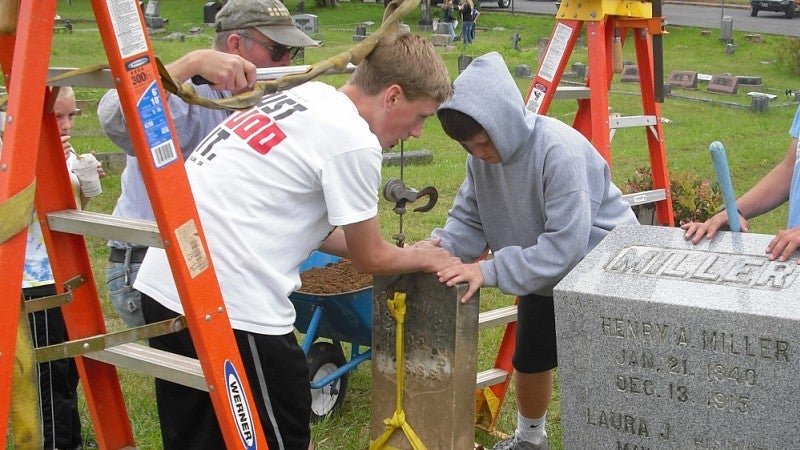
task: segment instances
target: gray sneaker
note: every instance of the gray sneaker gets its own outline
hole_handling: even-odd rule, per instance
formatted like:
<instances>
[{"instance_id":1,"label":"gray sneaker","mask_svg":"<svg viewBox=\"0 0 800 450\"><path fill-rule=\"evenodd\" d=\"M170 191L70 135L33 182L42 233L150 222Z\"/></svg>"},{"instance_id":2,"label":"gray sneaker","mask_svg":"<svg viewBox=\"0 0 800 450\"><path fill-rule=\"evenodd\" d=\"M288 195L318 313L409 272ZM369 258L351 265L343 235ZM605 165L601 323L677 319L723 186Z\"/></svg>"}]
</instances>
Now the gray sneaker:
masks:
<instances>
[{"instance_id":1,"label":"gray sneaker","mask_svg":"<svg viewBox=\"0 0 800 450\"><path fill-rule=\"evenodd\" d=\"M546 440L540 444L534 444L530 442L517 440L516 435L512 435L511 437L497 443L491 450L549 450L549 445L547 440Z\"/></svg>"}]
</instances>

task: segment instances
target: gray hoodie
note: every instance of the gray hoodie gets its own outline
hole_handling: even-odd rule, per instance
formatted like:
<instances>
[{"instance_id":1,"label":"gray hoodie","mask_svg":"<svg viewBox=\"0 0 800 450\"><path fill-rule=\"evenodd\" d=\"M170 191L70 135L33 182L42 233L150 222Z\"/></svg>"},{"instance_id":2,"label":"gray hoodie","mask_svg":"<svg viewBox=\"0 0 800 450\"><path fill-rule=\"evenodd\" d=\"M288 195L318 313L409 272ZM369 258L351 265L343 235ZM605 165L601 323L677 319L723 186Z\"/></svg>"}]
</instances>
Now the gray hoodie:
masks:
<instances>
[{"instance_id":1,"label":"gray hoodie","mask_svg":"<svg viewBox=\"0 0 800 450\"><path fill-rule=\"evenodd\" d=\"M490 164L471 156L467 158L466 176L443 228L435 229L431 236L442 239L441 246L466 262L471 262L491 249L492 257L478 263L485 280L484 286L498 287L502 292L512 295L552 295L553 287L597 244L617 225L638 223L628 203L622 200L620 190L612 183L609 167L596 149L577 130L557 120L526 111L522 97L501 56L493 52L474 60L454 82L454 96L440 107L458 110L472 117L486 130L501 158L501 164Z\"/></svg>"}]
</instances>

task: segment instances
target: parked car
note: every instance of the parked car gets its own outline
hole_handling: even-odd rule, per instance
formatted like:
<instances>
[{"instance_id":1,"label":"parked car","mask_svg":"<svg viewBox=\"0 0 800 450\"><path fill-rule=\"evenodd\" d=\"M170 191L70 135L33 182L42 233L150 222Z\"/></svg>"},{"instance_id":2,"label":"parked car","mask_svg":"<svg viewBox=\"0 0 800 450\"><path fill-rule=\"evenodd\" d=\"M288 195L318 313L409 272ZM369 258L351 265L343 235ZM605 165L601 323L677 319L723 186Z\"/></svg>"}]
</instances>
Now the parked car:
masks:
<instances>
[{"instance_id":1,"label":"parked car","mask_svg":"<svg viewBox=\"0 0 800 450\"><path fill-rule=\"evenodd\" d=\"M787 18L793 18L796 14L800 14L800 0L751 0L750 4L751 6L751 16L755 17L761 11L783 12Z\"/></svg>"}]
</instances>

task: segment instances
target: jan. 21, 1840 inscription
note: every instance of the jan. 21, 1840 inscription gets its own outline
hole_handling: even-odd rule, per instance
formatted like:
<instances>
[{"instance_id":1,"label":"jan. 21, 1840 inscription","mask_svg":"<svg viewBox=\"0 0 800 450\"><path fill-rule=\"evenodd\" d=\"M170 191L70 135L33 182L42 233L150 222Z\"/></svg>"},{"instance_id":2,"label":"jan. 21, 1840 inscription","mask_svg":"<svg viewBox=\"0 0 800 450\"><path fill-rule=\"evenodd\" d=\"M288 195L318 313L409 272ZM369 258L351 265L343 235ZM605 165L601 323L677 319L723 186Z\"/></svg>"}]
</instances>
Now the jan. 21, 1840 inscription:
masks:
<instances>
[{"instance_id":1,"label":"jan. 21, 1840 inscription","mask_svg":"<svg viewBox=\"0 0 800 450\"><path fill-rule=\"evenodd\" d=\"M555 295L563 433L565 449L773 449L800 448L800 434L795 423L800 415L800 393L795 389L800 339L800 314L796 259L781 263L767 260L764 252L770 236L722 233L715 240L695 246L683 241L681 229L643 226L617 228L557 286Z\"/></svg>"}]
</instances>

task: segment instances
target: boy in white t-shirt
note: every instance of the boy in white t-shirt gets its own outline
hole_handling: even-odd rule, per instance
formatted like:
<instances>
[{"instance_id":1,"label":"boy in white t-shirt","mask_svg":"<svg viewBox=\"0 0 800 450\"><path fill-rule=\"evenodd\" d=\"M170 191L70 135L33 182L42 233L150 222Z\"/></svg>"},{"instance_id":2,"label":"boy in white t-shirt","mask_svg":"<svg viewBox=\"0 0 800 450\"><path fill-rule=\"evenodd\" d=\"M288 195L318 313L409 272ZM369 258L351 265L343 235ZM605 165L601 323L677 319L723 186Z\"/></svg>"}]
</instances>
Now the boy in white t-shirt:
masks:
<instances>
[{"instance_id":1,"label":"boy in white t-shirt","mask_svg":"<svg viewBox=\"0 0 800 450\"><path fill-rule=\"evenodd\" d=\"M310 445L310 396L307 362L292 330L296 314L288 295L300 285L299 266L315 249L349 258L357 271L374 274L393 274L422 271L433 272L459 262L440 248L400 248L382 239L377 213L383 151L410 137L419 137L425 120L436 113L438 106L453 93L448 71L432 44L416 34L384 36L343 87L338 89L316 81L263 97L256 107L231 115L205 138L186 162L187 172L226 306L270 448L304 449ZM165 448L225 448L208 394L157 379L156 390ZM142 307L147 323L171 318L183 310L163 249L149 249L133 287L142 292ZM187 330L149 340L150 346L191 356L195 353Z\"/></svg>"}]
</instances>

